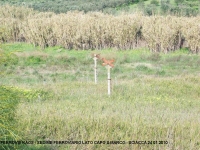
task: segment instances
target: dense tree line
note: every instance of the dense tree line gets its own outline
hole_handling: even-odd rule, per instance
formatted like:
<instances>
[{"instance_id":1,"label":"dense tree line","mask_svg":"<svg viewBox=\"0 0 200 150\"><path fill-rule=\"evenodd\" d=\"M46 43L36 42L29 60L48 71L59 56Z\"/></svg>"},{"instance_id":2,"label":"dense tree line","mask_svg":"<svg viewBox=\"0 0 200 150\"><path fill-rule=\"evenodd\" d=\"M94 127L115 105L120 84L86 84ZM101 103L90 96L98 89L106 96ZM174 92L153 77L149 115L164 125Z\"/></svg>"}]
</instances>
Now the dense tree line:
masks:
<instances>
[{"instance_id":1,"label":"dense tree line","mask_svg":"<svg viewBox=\"0 0 200 150\"><path fill-rule=\"evenodd\" d=\"M181 16L195 16L199 14L200 12L200 1L198 0L174 0L174 3L171 2L173 1L167 0L151 0L150 3L150 4L145 5L143 0L141 0L138 5L140 5L139 6L143 12L149 15L156 14L167 14Z\"/></svg>"},{"instance_id":2,"label":"dense tree line","mask_svg":"<svg viewBox=\"0 0 200 150\"><path fill-rule=\"evenodd\" d=\"M117 10L129 11L130 9L129 5L137 3L137 8L141 11L148 15L157 14L161 14L166 15L166 14L182 16L195 16L200 13L200 1L198 0L173 0L175 1L167 0L0 0L0 4L22 5L30 7L40 11L51 11L57 13L64 13L68 11L75 10L87 12L92 11L100 11L106 13L114 14L119 11ZM146 1L150 1L148 2L146 4Z\"/></svg>"},{"instance_id":3,"label":"dense tree line","mask_svg":"<svg viewBox=\"0 0 200 150\"><path fill-rule=\"evenodd\" d=\"M0 0L1 4L10 3L8 4L17 5L25 5L33 8L40 11L52 11L56 13L61 13L66 12L72 10L77 10L86 12L91 11L106 11L110 10L107 8L114 8L123 6L131 4L136 2L139 0L83 0L85 1L81 0L33 0L35 1L29 0Z\"/></svg>"}]
</instances>

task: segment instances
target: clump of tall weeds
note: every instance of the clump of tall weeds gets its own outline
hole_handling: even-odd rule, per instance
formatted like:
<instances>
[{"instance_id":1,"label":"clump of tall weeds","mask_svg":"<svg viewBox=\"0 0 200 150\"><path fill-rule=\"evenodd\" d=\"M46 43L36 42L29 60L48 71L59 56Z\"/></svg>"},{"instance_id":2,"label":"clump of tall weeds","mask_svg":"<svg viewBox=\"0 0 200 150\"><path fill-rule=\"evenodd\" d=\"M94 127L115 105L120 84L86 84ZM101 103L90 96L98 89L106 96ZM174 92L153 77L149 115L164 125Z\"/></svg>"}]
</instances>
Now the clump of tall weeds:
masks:
<instances>
[{"instance_id":1,"label":"clump of tall weeds","mask_svg":"<svg viewBox=\"0 0 200 150\"><path fill-rule=\"evenodd\" d=\"M145 16L139 13L131 14L124 14L116 16L105 14L98 12L91 12L86 14L82 12L75 11L61 14L57 14L50 12L37 12L27 8L4 6L0 8L0 42L8 42L21 41L30 43L43 48L51 46L61 46L67 49L107 49L111 48L120 49L133 49L136 47L148 46L151 51L156 52L163 52L165 53L186 47L192 52L198 53L200 49L200 31L199 16L195 17L186 17L164 16Z\"/></svg>"}]
</instances>

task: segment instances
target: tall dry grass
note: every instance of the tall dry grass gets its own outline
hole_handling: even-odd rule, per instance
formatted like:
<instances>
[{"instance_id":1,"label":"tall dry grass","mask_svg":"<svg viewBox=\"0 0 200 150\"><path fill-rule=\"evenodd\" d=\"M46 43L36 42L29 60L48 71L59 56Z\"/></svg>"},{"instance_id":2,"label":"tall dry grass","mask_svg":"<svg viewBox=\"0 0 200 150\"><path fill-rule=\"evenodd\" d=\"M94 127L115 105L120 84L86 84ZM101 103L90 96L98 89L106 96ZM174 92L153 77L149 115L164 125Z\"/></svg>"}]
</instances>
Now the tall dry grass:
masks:
<instances>
[{"instance_id":1,"label":"tall dry grass","mask_svg":"<svg viewBox=\"0 0 200 150\"><path fill-rule=\"evenodd\" d=\"M153 16L151 17L145 17L145 19L143 19L143 27L142 31L144 38L147 42L149 49L156 52L166 52L178 49L180 46L179 40L181 40L181 37L179 36L180 30L180 19L176 17L169 16L163 17L165 16Z\"/></svg>"},{"instance_id":2,"label":"tall dry grass","mask_svg":"<svg viewBox=\"0 0 200 150\"><path fill-rule=\"evenodd\" d=\"M191 17L190 19L184 18L182 24L183 22L182 27L182 33L184 37L187 42L187 45L192 52L197 53L200 51L200 16L196 17Z\"/></svg>"},{"instance_id":3,"label":"tall dry grass","mask_svg":"<svg viewBox=\"0 0 200 150\"><path fill-rule=\"evenodd\" d=\"M101 13L91 13L85 14L81 12L70 12L66 14L53 15L49 17L45 15L40 18L36 17L27 18L27 20L23 22L23 27L22 31L28 41L32 43L43 47L50 46L59 45L63 46L68 49L99 49L110 48L127 49L131 49L137 46L138 35L137 35L140 30L141 26L139 18L139 15L127 15L115 17L111 15L105 15Z\"/></svg>"},{"instance_id":4,"label":"tall dry grass","mask_svg":"<svg viewBox=\"0 0 200 150\"><path fill-rule=\"evenodd\" d=\"M154 16L148 17L138 13L129 15L125 14L117 16L110 15L97 12L91 12L86 14L82 12L69 12L65 14L55 14L50 12L44 13L39 13L24 7L22 10L26 12L27 16L21 17L21 13L19 8L5 6L0 8L0 42L25 41L33 44L36 46L40 46L43 48L56 45L64 47L68 49L104 49L108 48L125 49L132 49L136 47L148 46L151 51L158 52L167 52L182 48L187 47L193 52L198 53L200 50L200 17L186 17L164 16ZM9 12L5 13L4 10L8 7Z\"/></svg>"},{"instance_id":5,"label":"tall dry grass","mask_svg":"<svg viewBox=\"0 0 200 150\"><path fill-rule=\"evenodd\" d=\"M4 5L0 7L0 18L15 18L23 20L23 19L27 18L27 16L36 14L37 12L38 11L33 11L33 9L31 8L29 8L21 6L15 7L16 6Z\"/></svg>"}]
</instances>

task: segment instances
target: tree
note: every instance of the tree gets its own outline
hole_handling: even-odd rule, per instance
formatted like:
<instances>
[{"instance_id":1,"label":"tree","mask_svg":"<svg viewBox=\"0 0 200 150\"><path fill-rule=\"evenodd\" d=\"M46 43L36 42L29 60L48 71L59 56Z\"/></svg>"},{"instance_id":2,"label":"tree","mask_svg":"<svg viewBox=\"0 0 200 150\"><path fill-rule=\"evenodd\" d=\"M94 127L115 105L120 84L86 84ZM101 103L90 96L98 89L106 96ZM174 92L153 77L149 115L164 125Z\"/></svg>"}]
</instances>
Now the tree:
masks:
<instances>
[{"instance_id":1,"label":"tree","mask_svg":"<svg viewBox=\"0 0 200 150\"><path fill-rule=\"evenodd\" d=\"M148 5L147 5L145 9L145 13L149 15L152 15L157 13L157 8L155 4L150 4Z\"/></svg>"},{"instance_id":2,"label":"tree","mask_svg":"<svg viewBox=\"0 0 200 150\"><path fill-rule=\"evenodd\" d=\"M158 6L159 4L158 0L151 0L150 4L151 3L153 5L154 5Z\"/></svg>"},{"instance_id":3,"label":"tree","mask_svg":"<svg viewBox=\"0 0 200 150\"><path fill-rule=\"evenodd\" d=\"M183 3L185 1L183 0L175 0L175 2L177 5Z\"/></svg>"},{"instance_id":4,"label":"tree","mask_svg":"<svg viewBox=\"0 0 200 150\"><path fill-rule=\"evenodd\" d=\"M168 0L161 0L161 9L163 13L165 13L169 11L171 4L170 6L170 1Z\"/></svg>"},{"instance_id":5,"label":"tree","mask_svg":"<svg viewBox=\"0 0 200 150\"><path fill-rule=\"evenodd\" d=\"M138 2L138 6L139 10L144 10L145 8L145 4L143 0L140 0L139 4Z\"/></svg>"}]
</instances>

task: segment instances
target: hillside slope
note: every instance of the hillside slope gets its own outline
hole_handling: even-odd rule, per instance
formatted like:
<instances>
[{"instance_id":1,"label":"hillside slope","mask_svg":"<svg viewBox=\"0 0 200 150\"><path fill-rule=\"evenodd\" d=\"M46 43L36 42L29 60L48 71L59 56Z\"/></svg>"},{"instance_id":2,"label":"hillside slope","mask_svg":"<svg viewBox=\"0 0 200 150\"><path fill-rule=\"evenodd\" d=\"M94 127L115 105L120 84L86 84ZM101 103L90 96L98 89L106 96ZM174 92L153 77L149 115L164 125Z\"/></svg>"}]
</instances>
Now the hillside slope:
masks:
<instances>
[{"instance_id":1,"label":"hillside slope","mask_svg":"<svg viewBox=\"0 0 200 150\"><path fill-rule=\"evenodd\" d=\"M126 9L130 12L129 13L135 12L137 10L141 11L148 15L159 14L166 15L166 14L182 16L195 16L199 14L200 14L199 8L200 4L200 1L198 0L150 0L144 1L142 0L137 3L129 5L130 6Z\"/></svg>"},{"instance_id":2,"label":"hillside slope","mask_svg":"<svg viewBox=\"0 0 200 150\"><path fill-rule=\"evenodd\" d=\"M41 11L52 11L58 13L64 12L72 10L77 10L86 12L91 11L106 11L110 8L114 9L114 8L123 6L131 4L133 0L83 0L46 0L48 1L42 0L33 0L35 1L27 0L6 0L8 1L1 0L0 3L1 4L21 5L23 5L34 8L35 9Z\"/></svg>"},{"instance_id":3,"label":"hillside slope","mask_svg":"<svg viewBox=\"0 0 200 150\"><path fill-rule=\"evenodd\" d=\"M35 10L44 11L52 11L56 13L61 13L73 10L77 10L86 12L91 11L101 11L105 13L118 14L116 13L126 12L131 13L137 11L137 10L142 11L146 14L150 15L155 14L169 14L185 16L196 16L200 11L199 12L200 4L199 0L83 0L46 0L48 1L42 0L33 0L35 1L29 0L0 0L0 5L6 4L15 5L21 5L31 7L35 9Z\"/></svg>"}]
</instances>

